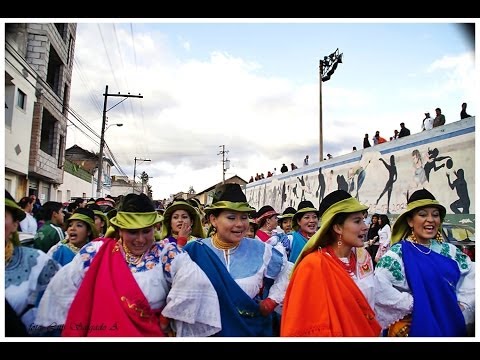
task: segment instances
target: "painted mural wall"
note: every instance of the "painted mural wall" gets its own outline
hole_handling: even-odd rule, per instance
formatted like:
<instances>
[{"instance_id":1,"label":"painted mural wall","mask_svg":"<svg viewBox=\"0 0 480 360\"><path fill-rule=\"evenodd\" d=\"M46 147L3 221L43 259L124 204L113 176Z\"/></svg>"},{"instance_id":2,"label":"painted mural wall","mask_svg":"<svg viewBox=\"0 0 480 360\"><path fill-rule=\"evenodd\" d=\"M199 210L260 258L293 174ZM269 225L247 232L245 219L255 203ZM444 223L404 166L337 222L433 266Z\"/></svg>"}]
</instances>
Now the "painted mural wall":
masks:
<instances>
[{"instance_id":1,"label":"painted mural wall","mask_svg":"<svg viewBox=\"0 0 480 360\"><path fill-rule=\"evenodd\" d=\"M475 222L475 117L471 117L430 130L418 133L399 139L314 164L246 185L245 192L250 205L258 209L264 205L270 205L280 212L289 206L297 207L301 200L310 200L317 209L324 196L336 189L344 189L361 202L369 206L369 213L380 213L387 214L393 219L406 208L407 197L417 189L426 188L447 208L447 217L457 222Z\"/></svg>"}]
</instances>

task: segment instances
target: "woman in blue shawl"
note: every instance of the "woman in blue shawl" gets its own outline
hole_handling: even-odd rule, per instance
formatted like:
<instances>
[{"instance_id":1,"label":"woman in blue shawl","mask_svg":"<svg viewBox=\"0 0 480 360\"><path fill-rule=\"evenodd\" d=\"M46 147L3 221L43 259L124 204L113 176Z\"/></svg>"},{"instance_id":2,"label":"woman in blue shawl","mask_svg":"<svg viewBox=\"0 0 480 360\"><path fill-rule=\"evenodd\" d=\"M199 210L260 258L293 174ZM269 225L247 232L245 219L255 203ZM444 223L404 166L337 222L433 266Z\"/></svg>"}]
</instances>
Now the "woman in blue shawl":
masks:
<instances>
[{"instance_id":1,"label":"woman in blue shawl","mask_svg":"<svg viewBox=\"0 0 480 360\"><path fill-rule=\"evenodd\" d=\"M392 231L392 246L379 261L375 270L375 310L378 320L384 329L388 329L388 336L446 337L467 336L467 325L474 323L475 290L475 267L467 255L461 252L456 246L442 241L441 226L447 211L428 190L422 189L414 192L407 202L407 208L394 223Z\"/></svg>"}]
</instances>

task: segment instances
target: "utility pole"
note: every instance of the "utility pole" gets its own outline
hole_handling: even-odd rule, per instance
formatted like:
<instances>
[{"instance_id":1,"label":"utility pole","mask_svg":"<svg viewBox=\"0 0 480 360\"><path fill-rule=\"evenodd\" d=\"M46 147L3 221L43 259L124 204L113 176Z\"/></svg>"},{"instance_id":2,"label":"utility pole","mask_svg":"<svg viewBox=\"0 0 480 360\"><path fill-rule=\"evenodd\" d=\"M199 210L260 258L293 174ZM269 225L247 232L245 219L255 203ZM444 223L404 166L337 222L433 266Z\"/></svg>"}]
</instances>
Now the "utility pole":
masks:
<instances>
[{"instance_id":1,"label":"utility pole","mask_svg":"<svg viewBox=\"0 0 480 360\"><path fill-rule=\"evenodd\" d=\"M102 126L100 142L100 149L98 163L98 172L97 183L96 196L97 198L101 197L101 191L103 184L102 176L103 168L103 157L105 129L106 125L107 119L106 113L113 108L130 97L143 98L143 96L139 94L140 95L123 94L117 93L119 94L108 94L108 85L106 85L104 96L104 104L102 122ZM121 97L125 98L107 110L107 104L108 96Z\"/></svg>"},{"instance_id":2,"label":"utility pole","mask_svg":"<svg viewBox=\"0 0 480 360\"><path fill-rule=\"evenodd\" d=\"M134 161L134 168L133 179L132 192L135 193L135 188L136 170L136 162L139 161L151 161L151 159L144 159L136 158L135 156ZM143 179L142 181L142 193L143 191Z\"/></svg>"},{"instance_id":3,"label":"utility pole","mask_svg":"<svg viewBox=\"0 0 480 360\"><path fill-rule=\"evenodd\" d=\"M225 145L220 145L219 147L223 148L222 149L217 155L222 155L222 167L223 179L223 183L225 183L225 174L228 167L229 160L227 159L225 159L225 154L228 154L229 150L225 150ZM227 167L226 165L227 163Z\"/></svg>"}]
</instances>

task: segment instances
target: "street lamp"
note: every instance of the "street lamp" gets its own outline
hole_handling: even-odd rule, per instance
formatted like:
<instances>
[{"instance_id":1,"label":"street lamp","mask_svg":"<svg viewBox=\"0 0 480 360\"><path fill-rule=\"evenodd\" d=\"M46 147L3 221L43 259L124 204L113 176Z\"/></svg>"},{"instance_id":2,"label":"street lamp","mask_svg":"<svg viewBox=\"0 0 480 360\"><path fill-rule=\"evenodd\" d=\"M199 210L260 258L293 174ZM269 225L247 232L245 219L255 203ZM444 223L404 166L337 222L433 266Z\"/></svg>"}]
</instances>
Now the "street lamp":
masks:
<instances>
[{"instance_id":1,"label":"street lamp","mask_svg":"<svg viewBox=\"0 0 480 360\"><path fill-rule=\"evenodd\" d=\"M136 158L135 156L134 161L134 168L133 179L132 192L135 193L135 189L136 169L136 162L139 161L145 162L146 161L151 161L151 159L146 159ZM143 188L142 191L143 193Z\"/></svg>"},{"instance_id":2,"label":"street lamp","mask_svg":"<svg viewBox=\"0 0 480 360\"><path fill-rule=\"evenodd\" d=\"M323 161L323 130L322 107L322 82L328 81L331 77L336 69L339 63L343 63L342 62L343 53L339 53L338 47L333 53L328 56L325 56L324 59L319 61L319 161Z\"/></svg>"},{"instance_id":3,"label":"street lamp","mask_svg":"<svg viewBox=\"0 0 480 360\"><path fill-rule=\"evenodd\" d=\"M103 169L103 153L105 142L104 138L105 136L105 132L112 126L116 126L120 127L123 126L123 123L114 123L116 124L111 124L106 127L106 129L103 125L102 130L100 144L100 148L98 164L97 188L97 198L101 198L101 191L103 183L102 177Z\"/></svg>"}]
</instances>

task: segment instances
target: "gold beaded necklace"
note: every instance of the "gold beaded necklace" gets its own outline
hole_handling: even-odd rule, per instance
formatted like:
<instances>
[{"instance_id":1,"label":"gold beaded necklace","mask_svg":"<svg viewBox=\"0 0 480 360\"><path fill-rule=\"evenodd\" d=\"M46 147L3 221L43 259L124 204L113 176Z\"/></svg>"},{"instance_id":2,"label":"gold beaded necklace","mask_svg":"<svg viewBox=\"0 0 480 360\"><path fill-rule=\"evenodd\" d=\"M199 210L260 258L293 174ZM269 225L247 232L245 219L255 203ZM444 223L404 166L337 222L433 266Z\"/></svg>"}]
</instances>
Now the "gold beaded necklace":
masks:
<instances>
[{"instance_id":1,"label":"gold beaded necklace","mask_svg":"<svg viewBox=\"0 0 480 360\"><path fill-rule=\"evenodd\" d=\"M71 249L73 253L77 254L81 248L82 247L78 247L73 244L69 242L68 241L66 245Z\"/></svg>"},{"instance_id":2,"label":"gold beaded necklace","mask_svg":"<svg viewBox=\"0 0 480 360\"><path fill-rule=\"evenodd\" d=\"M148 250L144 252L144 253L140 255L136 255L132 254L128 248L123 242L123 239L122 242L122 247L124 251L125 255L125 259L127 263L131 265L135 265L135 266L139 264L143 258L143 257Z\"/></svg>"},{"instance_id":3,"label":"gold beaded necklace","mask_svg":"<svg viewBox=\"0 0 480 360\"><path fill-rule=\"evenodd\" d=\"M218 236L218 234L217 233L212 236L212 244L217 248L221 250L230 250L237 247L240 244L238 243L230 243L222 241Z\"/></svg>"},{"instance_id":4,"label":"gold beaded necklace","mask_svg":"<svg viewBox=\"0 0 480 360\"><path fill-rule=\"evenodd\" d=\"M7 266L10 262L13 256L14 248L13 243L9 240L8 240L6 245L5 246L5 266Z\"/></svg>"}]
</instances>

